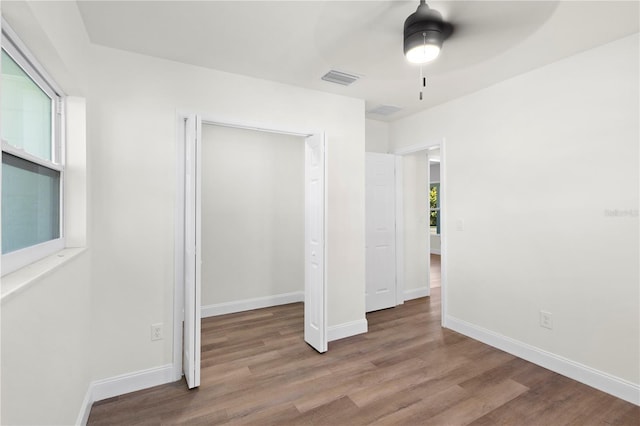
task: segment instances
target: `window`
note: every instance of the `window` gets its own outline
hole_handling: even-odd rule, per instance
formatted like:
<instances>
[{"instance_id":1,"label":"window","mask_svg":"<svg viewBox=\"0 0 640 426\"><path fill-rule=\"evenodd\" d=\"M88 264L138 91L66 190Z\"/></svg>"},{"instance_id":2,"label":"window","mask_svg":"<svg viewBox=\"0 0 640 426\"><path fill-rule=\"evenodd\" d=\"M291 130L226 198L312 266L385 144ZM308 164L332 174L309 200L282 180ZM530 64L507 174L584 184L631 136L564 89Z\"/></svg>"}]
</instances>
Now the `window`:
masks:
<instances>
[{"instance_id":1,"label":"window","mask_svg":"<svg viewBox=\"0 0 640 426\"><path fill-rule=\"evenodd\" d=\"M25 265L64 248L62 206L64 168L62 158L62 130L61 92L33 58L10 28L2 21L1 65L0 124L2 144L1 219L2 233L1 246L3 274L11 272Z\"/></svg>"},{"instance_id":2,"label":"window","mask_svg":"<svg viewBox=\"0 0 640 426\"><path fill-rule=\"evenodd\" d=\"M430 186L429 200L430 204L430 230L431 234L436 235L440 235L440 200L439 202L440 184L438 183L431 183Z\"/></svg>"}]
</instances>

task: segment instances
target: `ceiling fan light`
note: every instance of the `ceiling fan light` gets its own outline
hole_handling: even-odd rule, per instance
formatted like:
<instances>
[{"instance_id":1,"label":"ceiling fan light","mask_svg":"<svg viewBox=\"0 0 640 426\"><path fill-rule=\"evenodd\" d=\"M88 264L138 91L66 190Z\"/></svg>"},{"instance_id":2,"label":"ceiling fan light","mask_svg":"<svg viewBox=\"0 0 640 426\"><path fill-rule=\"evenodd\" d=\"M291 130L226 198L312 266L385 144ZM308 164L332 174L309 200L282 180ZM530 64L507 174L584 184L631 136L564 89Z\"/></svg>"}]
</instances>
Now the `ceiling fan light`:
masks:
<instances>
[{"instance_id":1,"label":"ceiling fan light","mask_svg":"<svg viewBox=\"0 0 640 426\"><path fill-rule=\"evenodd\" d=\"M453 32L453 26L449 23L443 21L440 13L428 7L424 0L420 0L420 4L415 12L406 19L404 25L404 52L408 61L412 63L422 64L433 60L437 58L443 43Z\"/></svg>"},{"instance_id":2,"label":"ceiling fan light","mask_svg":"<svg viewBox=\"0 0 640 426\"><path fill-rule=\"evenodd\" d=\"M430 44L422 44L409 49L406 53L406 57L409 62L417 64L423 64L431 61L437 58L440 52L440 47L436 45Z\"/></svg>"}]
</instances>

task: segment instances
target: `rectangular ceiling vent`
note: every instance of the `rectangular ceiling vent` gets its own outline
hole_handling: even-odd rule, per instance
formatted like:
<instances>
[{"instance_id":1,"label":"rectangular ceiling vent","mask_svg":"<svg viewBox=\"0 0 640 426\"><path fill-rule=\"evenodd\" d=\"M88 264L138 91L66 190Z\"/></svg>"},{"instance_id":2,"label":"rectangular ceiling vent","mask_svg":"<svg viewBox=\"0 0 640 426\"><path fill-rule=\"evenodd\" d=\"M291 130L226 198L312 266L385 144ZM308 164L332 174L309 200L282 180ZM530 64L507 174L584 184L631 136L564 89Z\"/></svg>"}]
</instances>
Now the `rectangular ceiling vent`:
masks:
<instances>
[{"instance_id":1,"label":"rectangular ceiling vent","mask_svg":"<svg viewBox=\"0 0 640 426\"><path fill-rule=\"evenodd\" d=\"M349 86L350 85L359 79L359 76L354 75L334 70L330 70L328 73L321 77L323 80L345 86Z\"/></svg>"},{"instance_id":2,"label":"rectangular ceiling vent","mask_svg":"<svg viewBox=\"0 0 640 426\"><path fill-rule=\"evenodd\" d=\"M396 106L388 105L381 105L367 111L367 113L379 115L384 116L388 116L393 114L403 109L401 108Z\"/></svg>"}]
</instances>

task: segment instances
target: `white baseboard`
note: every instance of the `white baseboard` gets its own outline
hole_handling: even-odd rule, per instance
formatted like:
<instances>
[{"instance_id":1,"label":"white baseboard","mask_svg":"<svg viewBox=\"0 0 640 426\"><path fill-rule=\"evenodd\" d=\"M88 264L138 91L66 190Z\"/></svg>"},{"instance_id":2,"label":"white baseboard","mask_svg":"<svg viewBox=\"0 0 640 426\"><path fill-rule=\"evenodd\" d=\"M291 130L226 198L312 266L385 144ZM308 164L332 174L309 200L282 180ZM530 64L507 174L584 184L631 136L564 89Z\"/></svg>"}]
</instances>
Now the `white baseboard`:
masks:
<instances>
[{"instance_id":1,"label":"white baseboard","mask_svg":"<svg viewBox=\"0 0 640 426\"><path fill-rule=\"evenodd\" d=\"M90 383L77 419L77 424L82 425L86 425L90 412L93 403L105 399L148 388L172 382L174 381L174 369L173 364L168 364L163 366L121 375L96 381Z\"/></svg>"},{"instance_id":2,"label":"white baseboard","mask_svg":"<svg viewBox=\"0 0 640 426\"><path fill-rule=\"evenodd\" d=\"M441 250L437 249L431 249L430 252L432 254L441 255Z\"/></svg>"},{"instance_id":3,"label":"white baseboard","mask_svg":"<svg viewBox=\"0 0 640 426\"><path fill-rule=\"evenodd\" d=\"M640 405L640 385L636 384L557 355L478 326L451 316L447 316L447 327L455 331L543 367L602 391L637 405Z\"/></svg>"},{"instance_id":4,"label":"white baseboard","mask_svg":"<svg viewBox=\"0 0 640 426\"><path fill-rule=\"evenodd\" d=\"M334 326L328 327L327 333L327 337L329 342L352 336L359 334L366 333L368 330L368 324L366 318L364 319L358 320Z\"/></svg>"},{"instance_id":5,"label":"white baseboard","mask_svg":"<svg viewBox=\"0 0 640 426\"><path fill-rule=\"evenodd\" d=\"M230 302L209 305L201 307L201 315L203 318L220 315L245 311L249 310L281 305L290 303L303 302L304 300L304 292L294 292L276 295Z\"/></svg>"},{"instance_id":6,"label":"white baseboard","mask_svg":"<svg viewBox=\"0 0 640 426\"><path fill-rule=\"evenodd\" d=\"M85 426L87 423L93 402L92 397L92 388L91 384L89 384L83 401L81 406L80 411L75 424L79 426Z\"/></svg>"},{"instance_id":7,"label":"white baseboard","mask_svg":"<svg viewBox=\"0 0 640 426\"><path fill-rule=\"evenodd\" d=\"M418 288L404 291L404 299L405 301L427 296L431 293L430 292L428 287L422 287Z\"/></svg>"},{"instance_id":8,"label":"white baseboard","mask_svg":"<svg viewBox=\"0 0 640 426\"><path fill-rule=\"evenodd\" d=\"M174 381L174 370L173 363L158 367L134 372L92 382L92 400L95 402L108 398L121 395L159 385L169 383Z\"/></svg>"}]
</instances>

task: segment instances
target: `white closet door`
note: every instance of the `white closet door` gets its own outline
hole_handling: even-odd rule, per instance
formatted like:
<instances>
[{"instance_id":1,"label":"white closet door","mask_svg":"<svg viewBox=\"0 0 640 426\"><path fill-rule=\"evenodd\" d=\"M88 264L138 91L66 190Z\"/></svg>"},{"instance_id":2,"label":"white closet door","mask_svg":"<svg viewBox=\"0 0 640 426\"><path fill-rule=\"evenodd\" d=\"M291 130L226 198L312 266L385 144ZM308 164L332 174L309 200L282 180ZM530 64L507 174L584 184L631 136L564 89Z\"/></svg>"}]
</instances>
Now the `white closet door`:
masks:
<instances>
[{"instance_id":1,"label":"white closet door","mask_svg":"<svg viewBox=\"0 0 640 426\"><path fill-rule=\"evenodd\" d=\"M325 256L325 138L321 133L307 137L305 145L305 291L304 314L304 340L320 353L326 352L328 348L326 324Z\"/></svg>"},{"instance_id":2,"label":"white closet door","mask_svg":"<svg viewBox=\"0 0 640 426\"><path fill-rule=\"evenodd\" d=\"M366 221L366 311L368 312L392 307L396 305L396 259L395 226L396 222L395 211L395 156L390 154L366 153L366 206L365 211Z\"/></svg>"},{"instance_id":3,"label":"white closet door","mask_svg":"<svg viewBox=\"0 0 640 426\"><path fill-rule=\"evenodd\" d=\"M200 149L201 121L199 116L193 115L187 118L185 125L185 168L186 172L185 181L185 257L184 272L185 296L183 344L183 370L189 389L200 386L201 316L201 244L200 240L201 216L200 179L201 175L200 158Z\"/></svg>"}]
</instances>

